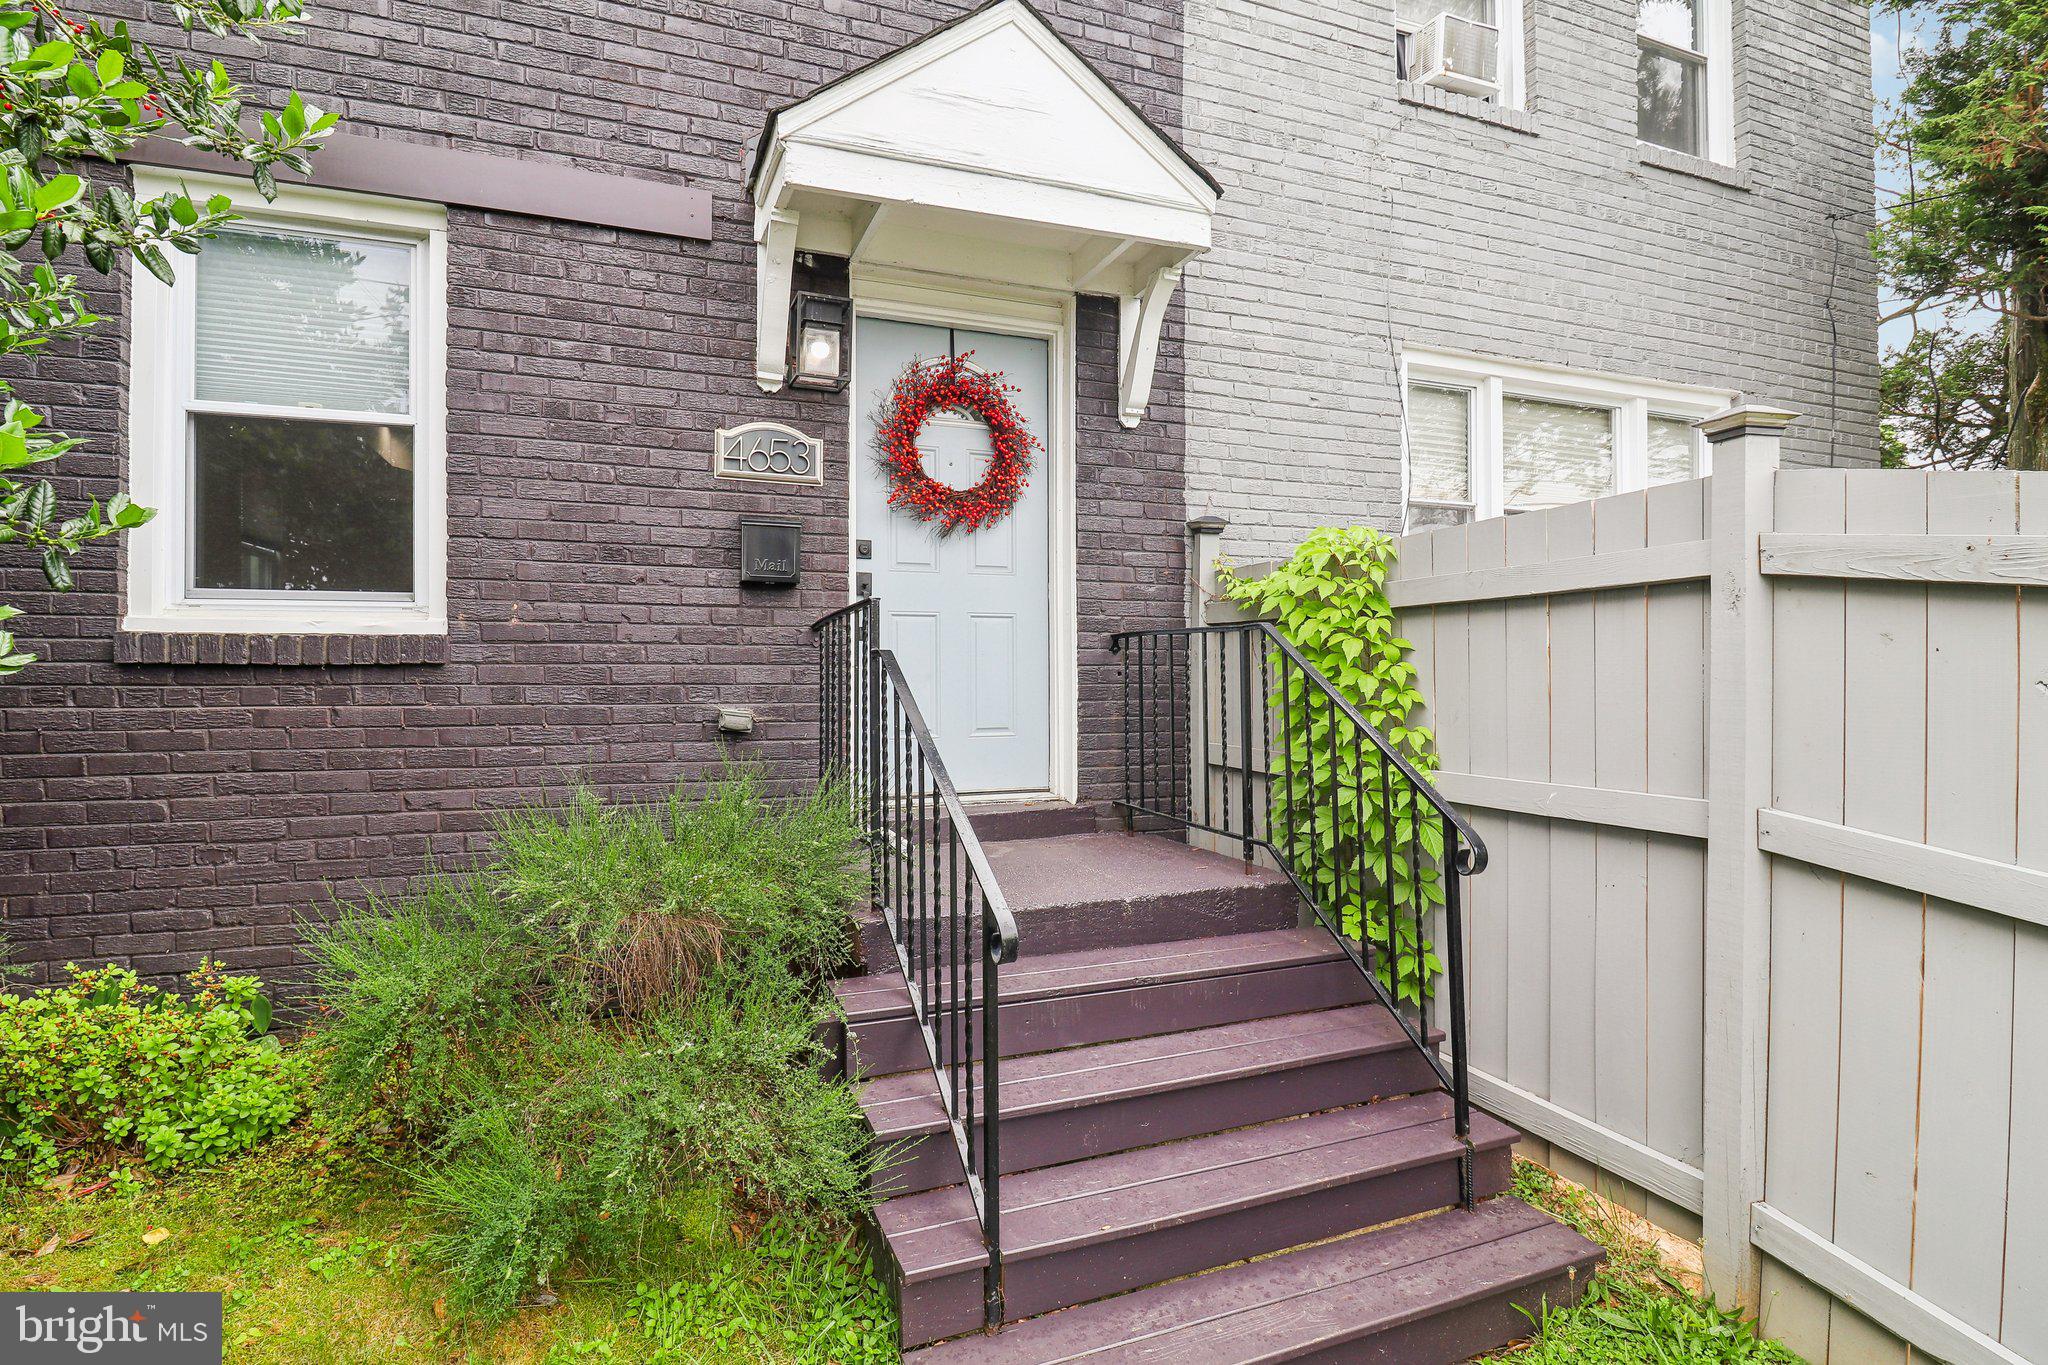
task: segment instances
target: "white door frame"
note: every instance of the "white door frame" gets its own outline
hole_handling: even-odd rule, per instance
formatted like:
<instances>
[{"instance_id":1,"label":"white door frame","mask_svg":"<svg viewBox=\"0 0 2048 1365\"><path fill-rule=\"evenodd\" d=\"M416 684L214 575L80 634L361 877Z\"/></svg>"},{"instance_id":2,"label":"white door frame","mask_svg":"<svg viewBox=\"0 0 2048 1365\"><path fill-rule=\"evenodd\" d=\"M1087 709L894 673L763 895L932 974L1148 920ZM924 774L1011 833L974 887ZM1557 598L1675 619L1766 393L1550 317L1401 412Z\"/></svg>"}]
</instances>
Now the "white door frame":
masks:
<instances>
[{"instance_id":1,"label":"white door frame","mask_svg":"<svg viewBox=\"0 0 2048 1365\"><path fill-rule=\"evenodd\" d=\"M1050 789L1034 793L1004 793L986 800L1011 801L1035 797L1071 801L1078 800L1078 633L1075 474L1075 296L1043 290L855 264L850 282L855 318L871 317L1032 337L1048 342L1048 429L1038 475L1048 493L1049 723ZM859 386L848 385L848 516L847 599L853 601L858 564L855 553L859 461L874 459L873 452L859 446Z\"/></svg>"}]
</instances>

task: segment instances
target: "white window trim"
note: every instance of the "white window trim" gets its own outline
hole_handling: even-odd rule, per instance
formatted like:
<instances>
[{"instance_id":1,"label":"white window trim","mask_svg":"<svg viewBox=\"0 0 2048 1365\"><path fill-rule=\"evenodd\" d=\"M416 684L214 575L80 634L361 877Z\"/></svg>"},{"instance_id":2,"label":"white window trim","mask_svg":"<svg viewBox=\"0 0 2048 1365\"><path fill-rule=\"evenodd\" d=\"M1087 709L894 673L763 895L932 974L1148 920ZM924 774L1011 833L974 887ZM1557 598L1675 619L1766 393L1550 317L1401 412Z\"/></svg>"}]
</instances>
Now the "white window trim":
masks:
<instances>
[{"instance_id":1,"label":"white window trim","mask_svg":"<svg viewBox=\"0 0 2048 1365\"><path fill-rule=\"evenodd\" d=\"M1696 13L1702 37L1702 48L1691 54L1704 62L1706 106L1702 158L1726 166L1734 166L1734 110L1733 51L1731 0L1696 0ZM1676 52L1688 51L1675 45L1637 35L1638 47L1644 42ZM1660 144L1638 141L1640 147L1671 151Z\"/></svg>"},{"instance_id":2,"label":"white window trim","mask_svg":"<svg viewBox=\"0 0 2048 1365\"><path fill-rule=\"evenodd\" d=\"M1524 0L1496 0L1495 15L1501 61L1500 80L1500 93L1495 103L1496 107L1520 111L1526 107L1525 46L1523 23ZM1404 31L1396 25L1396 35Z\"/></svg>"},{"instance_id":3,"label":"white window trim","mask_svg":"<svg viewBox=\"0 0 2048 1365\"><path fill-rule=\"evenodd\" d=\"M1499 102L1502 108L1521 110L1525 108L1525 42L1523 26L1523 0L1498 0L1497 13L1502 69L1502 91Z\"/></svg>"},{"instance_id":4,"label":"white window trim","mask_svg":"<svg viewBox=\"0 0 2048 1365\"><path fill-rule=\"evenodd\" d=\"M184 399L190 392L191 257L173 256L180 283L174 289L142 269L131 270L131 376L127 419L130 493L138 503L158 509L155 519L127 537L127 605L121 628L133 632L380 635L446 633L447 523L446 452L447 255L445 210L435 205L301 187L281 187L276 201L266 203L245 180L136 167L134 192L143 200L185 186L196 197L226 193L249 226L304 227L415 242L413 297L422 300L413 346L414 591L409 598L288 592L262 595L194 596L188 589L190 522Z\"/></svg>"},{"instance_id":5,"label":"white window trim","mask_svg":"<svg viewBox=\"0 0 2048 1365\"><path fill-rule=\"evenodd\" d=\"M1402 525L1406 530L1412 506L1464 507L1469 504L1409 499L1410 477L1406 410L1410 383L1469 389L1474 395L1470 437L1469 503L1473 522L1505 514L1503 401L1509 395L1611 408L1615 413L1615 492L1636 492L1648 486L1648 420L1652 415L1699 420L1735 405L1739 395L1734 392L1505 360L1458 352L1404 348L1400 357ZM1699 440L1696 478L1711 473L1711 447Z\"/></svg>"}]
</instances>

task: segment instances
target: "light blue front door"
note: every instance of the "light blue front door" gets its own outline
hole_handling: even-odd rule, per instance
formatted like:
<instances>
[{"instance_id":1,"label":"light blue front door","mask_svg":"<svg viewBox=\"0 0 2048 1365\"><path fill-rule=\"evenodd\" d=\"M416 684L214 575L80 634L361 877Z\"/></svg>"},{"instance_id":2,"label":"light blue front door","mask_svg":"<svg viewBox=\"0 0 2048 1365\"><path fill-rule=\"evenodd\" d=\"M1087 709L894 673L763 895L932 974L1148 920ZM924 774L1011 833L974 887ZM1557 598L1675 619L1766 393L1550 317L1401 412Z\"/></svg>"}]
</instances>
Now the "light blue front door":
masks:
<instances>
[{"instance_id":1,"label":"light blue front door","mask_svg":"<svg viewBox=\"0 0 2048 1365\"><path fill-rule=\"evenodd\" d=\"M854 536L868 546L869 558L855 558L855 570L872 575L872 594L881 600L881 644L896 653L957 788L963 792L1038 792L1050 788L1049 505L1043 450L1038 453L1025 493L1009 516L989 528L940 537L933 526L887 506L888 487L874 445L876 418L898 375L912 362L972 352L972 365L1001 374L1020 391L1010 397L1042 441L1048 428L1048 346L1044 340L865 317L856 323L854 365L856 499ZM977 483L990 456L986 427L965 415L935 415L923 430L920 446L926 471L940 481L963 489Z\"/></svg>"}]
</instances>

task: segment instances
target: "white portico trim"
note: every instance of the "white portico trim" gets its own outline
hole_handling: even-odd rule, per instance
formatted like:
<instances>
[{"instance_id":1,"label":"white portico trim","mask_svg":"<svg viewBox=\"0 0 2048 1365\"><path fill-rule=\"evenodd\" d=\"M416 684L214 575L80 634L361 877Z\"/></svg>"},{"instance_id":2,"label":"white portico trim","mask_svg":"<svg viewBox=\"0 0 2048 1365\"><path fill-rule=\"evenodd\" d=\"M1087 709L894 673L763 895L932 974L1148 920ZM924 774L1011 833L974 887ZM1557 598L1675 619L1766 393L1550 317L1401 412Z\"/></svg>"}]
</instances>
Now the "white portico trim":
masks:
<instances>
[{"instance_id":1,"label":"white portico trim","mask_svg":"<svg viewBox=\"0 0 2048 1365\"><path fill-rule=\"evenodd\" d=\"M750 169L757 250L757 381L771 393L784 384L792 270L798 250L845 257L857 268L885 267L1010 286L1114 296L1120 301L1119 414L1124 426L1137 426L1147 406L1164 318L1185 262L1207 249L1219 188L1170 138L1153 126L1023 0L998 0L775 113L764 130Z\"/></svg>"}]
</instances>

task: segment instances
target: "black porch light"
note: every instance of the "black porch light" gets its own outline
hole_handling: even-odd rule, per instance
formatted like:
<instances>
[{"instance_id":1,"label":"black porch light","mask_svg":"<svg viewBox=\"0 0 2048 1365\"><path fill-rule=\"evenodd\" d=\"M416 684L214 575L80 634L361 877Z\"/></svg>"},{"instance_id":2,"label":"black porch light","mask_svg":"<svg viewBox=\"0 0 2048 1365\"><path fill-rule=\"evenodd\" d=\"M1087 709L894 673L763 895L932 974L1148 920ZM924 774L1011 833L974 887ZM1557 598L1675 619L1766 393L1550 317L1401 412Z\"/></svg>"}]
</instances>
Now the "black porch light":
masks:
<instances>
[{"instance_id":1,"label":"black porch light","mask_svg":"<svg viewBox=\"0 0 2048 1365\"><path fill-rule=\"evenodd\" d=\"M812 293L797 293L792 297L786 381L790 388L827 392L844 391L850 379L850 300Z\"/></svg>"}]
</instances>

